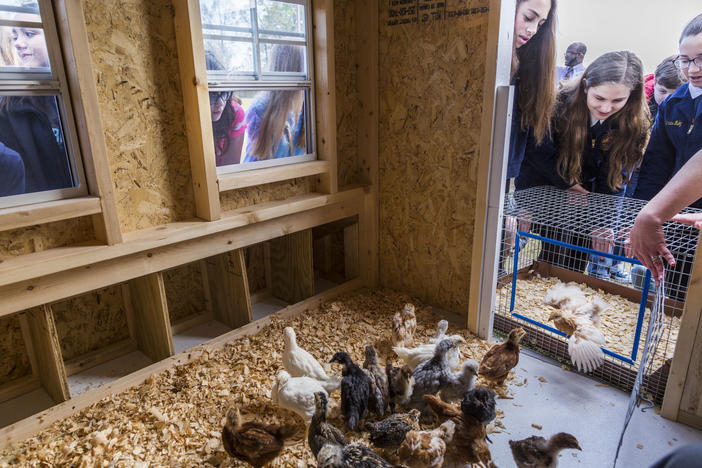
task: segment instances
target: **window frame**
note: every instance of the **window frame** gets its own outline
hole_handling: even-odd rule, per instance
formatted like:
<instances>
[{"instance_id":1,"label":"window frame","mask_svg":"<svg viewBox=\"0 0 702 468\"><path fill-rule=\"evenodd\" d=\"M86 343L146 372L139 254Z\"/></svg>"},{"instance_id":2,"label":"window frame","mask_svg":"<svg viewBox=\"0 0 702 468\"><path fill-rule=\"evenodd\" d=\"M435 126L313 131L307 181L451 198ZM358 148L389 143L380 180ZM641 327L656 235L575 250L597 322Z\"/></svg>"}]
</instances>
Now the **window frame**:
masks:
<instances>
[{"instance_id":1,"label":"window frame","mask_svg":"<svg viewBox=\"0 0 702 468\"><path fill-rule=\"evenodd\" d=\"M24 206L48 202L53 202L88 196L89 191L84 162L78 136L78 123L74 112L67 73L64 67L64 52L62 51L57 16L54 11L50 0L37 0L41 17L41 27L44 32L51 72L29 72L25 69L12 72L6 69L0 72L0 95L45 96L55 96L64 139L66 151L74 181L79 185L72 187L0 197L0 210L15 210ZM21 22L3 21L0 26L7 27L16 24L23 24L29 27L37 26L31 22ZM18 12L23 10L19 7Z\"/></svg>"}]
</instances>

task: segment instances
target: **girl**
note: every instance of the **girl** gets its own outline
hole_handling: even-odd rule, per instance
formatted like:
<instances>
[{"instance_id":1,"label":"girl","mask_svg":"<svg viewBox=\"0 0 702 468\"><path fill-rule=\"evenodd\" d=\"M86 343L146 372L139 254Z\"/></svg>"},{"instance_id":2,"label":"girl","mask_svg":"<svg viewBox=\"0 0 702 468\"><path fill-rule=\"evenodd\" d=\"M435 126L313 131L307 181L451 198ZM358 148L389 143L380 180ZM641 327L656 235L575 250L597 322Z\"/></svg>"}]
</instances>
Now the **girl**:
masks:
<instances>
[{"instance_id":1,"label":"girl","mask_svg":"<svg viewBox=\"0 0 702 468\"><path fill-rule=\"evenodd\" d=\"M642 157L648 130L648 113L643 86L642 62L631 51L605 53L590 64L581 78L559 93L554 111L553 135L538 145L534 137L530 140L516 185L518 190L541 185L550 185L580 193L594 192L622 196L624 192L628 176ZM592 232L592 249L607 252L613 244L612 226L604 225ZM565 252L547 243L542 250L542 260L563 265ZM575 262L569 267L583 272L585 259L580 253L568 251L570 257L575 257ZM588 239L576 239L569 242L579 245L587 245ZM562 233L553 232L544 234L551 239L561 237Z\"/></svg>"},{"instance_id":2,"label":"girl","mask_svg":"<svg viewBox=\"0 0 702 468\"><path fill-rule=\"evenodd\" d=\"M660 104L667 96L671 94L686 81L685 77L675 65L676 55L665 58L657 67L654 74L654 84L652 96L649 101L649 108L652 119L655 119Z\"/></svg>"}]
</instances>

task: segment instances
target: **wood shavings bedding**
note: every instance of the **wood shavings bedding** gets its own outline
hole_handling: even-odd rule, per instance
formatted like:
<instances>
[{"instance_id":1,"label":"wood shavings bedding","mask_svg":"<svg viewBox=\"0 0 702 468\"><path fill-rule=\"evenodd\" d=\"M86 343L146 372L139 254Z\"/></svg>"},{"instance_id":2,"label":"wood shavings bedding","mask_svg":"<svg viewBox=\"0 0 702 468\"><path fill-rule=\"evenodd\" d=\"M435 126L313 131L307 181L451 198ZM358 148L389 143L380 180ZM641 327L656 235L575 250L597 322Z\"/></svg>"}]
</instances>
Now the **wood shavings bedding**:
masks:
<instances>
[{"instance_id":1,"label":"wood shavings bedding","mask_svg":"<svg viewBox=\"0 0 702 468\"><path fill-rule=\"evenodd\" d=\"M427 307L405 295L386 291L363 291L329 302L292 320L275 319L257 334L235 340L219 350L208 352L188 364L173 367L148 379L145 383L104 399L71 417L56 423L36 436L0 452L0 465L27 466L63 465L76 466L173 466L247 466L228 457L221 444L221 430L229 405L239 406L244 419L272 423L277 422L302 423L299 417L274 405L269 396L275 374L282 368L283 328L288 325L295 328L299 345L313 354L332 375L340 375L340 369L327 363L336 351L344 350L350 353L355 362L362 363L364 348L369 342L375 346L382 362L388 359L391 318L407 301L416 304L418 342L427 342L435 333L437 321L442 318ZM298 441L286 448L272 466L316 466L315 460L300 432ZM473 336L465 329L452 324L448 331L463 335L467 342L460 345L464 357L480 360L491 345ZM339 408L339 393L331 395L329 420L338 427L344 427ZM349 438L369 445L366 433L348 433ZM500 422L501 414L496 422L497 427L505 428ZM396 363L394 353L390 360Z\"/></svg>"},{"instance_id":2,"label":"wood shavings bedding","mask_svg":"<svg viewBox=\"0 0 702 468\"><path fill-rule=\"evenodd\" d=\"M606 348L626 357L631 357L640 305L616 295L593 289L583 284L569 283L576 284L581 288L588 300L598 293L611 306L601 314L601 324L600 328L606 339ZM559 278L553 277L547 278L536 275L530 280L517 279L517 289L515 300L515 312L536 320L549 326L554 327L553 323L548 321L548 317L557 308L541 303L548 289L559 282ZM680 319L666 316L663 337L663 342L654 358L653 370L657 369L662 366L667 358L672 360L680 326ZM643 353L650 311L647 307L644 317L638 349L637 363ZM509 304L512 285L508 284L497 292L503 304Z\"/></svg>"}]
</instances>

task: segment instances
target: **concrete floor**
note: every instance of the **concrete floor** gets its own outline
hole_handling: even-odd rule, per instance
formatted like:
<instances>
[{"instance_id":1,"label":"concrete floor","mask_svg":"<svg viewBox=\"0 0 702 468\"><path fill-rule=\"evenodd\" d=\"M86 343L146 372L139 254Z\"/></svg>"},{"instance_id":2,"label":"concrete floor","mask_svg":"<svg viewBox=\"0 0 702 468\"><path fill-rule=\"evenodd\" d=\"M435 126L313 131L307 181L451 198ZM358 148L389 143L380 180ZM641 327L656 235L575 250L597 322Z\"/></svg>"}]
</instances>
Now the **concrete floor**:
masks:
<instances>
[{"instance_id":1,"label":"concrete floor","mask_svg":"<svg viewBox=\"0 0 702 468\"><path fill-rule=\"evenodd\" d=\"M630 395L583 375L562 369L559 364L529 350L523 350L516 371L517 381L524 382L522 386L511 385L510 390L515 398L497 400L498 408L504 411L504 432L492 435L491 451L497 466L504 467L514 466L508 440L518 440L534 435L548 437L558 432L569 432L577 438L582 448L582 452L572 450L562 451L558 467L611 467L613 461ZM630 422L620 454L617 466L624 468L646 468L662 456L676 448L689 443L702 442L702 432L663 418L652 409L644 412L637 408ZM543 426L540 430L531 425Z\"/></svg>"}]
</instances>

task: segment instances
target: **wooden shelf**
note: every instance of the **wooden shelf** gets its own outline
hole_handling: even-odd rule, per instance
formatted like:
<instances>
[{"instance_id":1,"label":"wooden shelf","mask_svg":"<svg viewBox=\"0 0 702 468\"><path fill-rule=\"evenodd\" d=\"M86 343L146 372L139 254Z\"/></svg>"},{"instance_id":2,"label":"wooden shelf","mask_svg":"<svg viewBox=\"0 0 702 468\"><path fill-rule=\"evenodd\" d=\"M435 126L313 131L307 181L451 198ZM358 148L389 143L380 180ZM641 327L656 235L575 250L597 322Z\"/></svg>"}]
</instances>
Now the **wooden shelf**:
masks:
<instances>
[{"instance_id":1,"label":"wooden shelf","mask_svg":"<svg viewBox=\"0 0 702 468\"><path fill-rule=\"evenodd\" d=\"M4 208L0 209L0 231L6 231L23 227L69 219L101 213L101 203L99 197L88 196L75 198L45 202L28 205L23 205L18 207Z\"/></svg>"},{"instance_id":2,"label":"wooden shelf","mask_svg":"<svg viewBox=\"0 0 702 468\"><path fill-rule=\"evenodd\" d=\"M313 161L259 169L239 172L218 174L219 190L221 192L286 180L321 174L325 174L329 172L330 164L328 161L319 160Z\"/></svg>"}]
</instances>

